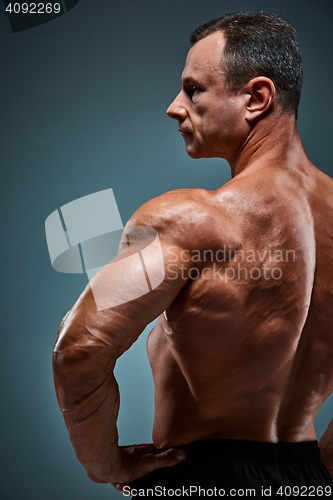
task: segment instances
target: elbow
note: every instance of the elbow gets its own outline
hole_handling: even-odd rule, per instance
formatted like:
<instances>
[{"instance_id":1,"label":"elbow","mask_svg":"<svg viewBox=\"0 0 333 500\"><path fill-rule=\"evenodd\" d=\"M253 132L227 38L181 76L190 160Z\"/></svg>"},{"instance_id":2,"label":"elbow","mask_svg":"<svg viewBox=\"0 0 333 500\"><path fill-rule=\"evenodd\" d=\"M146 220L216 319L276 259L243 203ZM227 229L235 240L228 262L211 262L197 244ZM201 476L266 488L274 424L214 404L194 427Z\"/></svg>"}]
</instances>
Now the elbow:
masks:
<instances>
[{"instance_id":1,"label":"elbow","mask_svg":"<svg viewBox=\"0 0 333 500\"><path fill-rule=\"evenodd\" d=\"M69 319L71 311L69 311L65 316L62 321L59 327L57 338L53 351L53 357L52 355L53 364L56 365L62 364L65 359L67 360L70 358L70 354L73 350L75 343L75 338L73 328L75 321L74 322Z\"/></svg>"},{"instance_id":2,"label":"elbow","mask_svg":"<svg viewBox=\"0 0 333 500\"><path fill-rule=\"evenodd\" d=\"M52 359L52 364L55 369L60 368L66 368L66 367L70 368L78 357L78 350L76 346L66 338L66 343L62 340L57 340L53 350Z\"/></svg>"},{"instance_id":3,"label":"elbow","mask_svg":"<svg viewBox=\"0 0 333 500\"><path fill-rule=\"evenodd\" d=\"M97 366L101 366L109 365L116 356L116 350L112 344L108 343L98 331L92 331L86 328L82 321L79 318L71 317L67 314L61 324L59 330L57 340L54 347L52 360L55 373L60 371L64 374L73 372L90 370Z\"/></svg>"},{"instance_id":4,"label":"elbow","mask_svg":"<svg viewBox=\"0 0 333 500\"><path fill-rule=\"evenodd\" d=\"M71 359L75 356L75 347L80 336L80 334L77 327L75 328L76 321L69 321L70 311L63 319L60 325L56 342L53 351L53 356L52 358L54 366L66 365L71 363Z\"/></svg>"},{"instance_id":5,"label":"elbow","mask_svg":"<svg viewBox=\"0 0 333 500\"><path fill-rule=\"evenodd\" d=\"M73 369L77 362L80 357L80 348L79 335L77 331L76 332L72 329L64 328L62 323L59 331L57 340L54 347L52 357L52 361L54 373L68 372L67 371ZM82 353L81 356L82 359Z\"/></svg>"}]
</instances>

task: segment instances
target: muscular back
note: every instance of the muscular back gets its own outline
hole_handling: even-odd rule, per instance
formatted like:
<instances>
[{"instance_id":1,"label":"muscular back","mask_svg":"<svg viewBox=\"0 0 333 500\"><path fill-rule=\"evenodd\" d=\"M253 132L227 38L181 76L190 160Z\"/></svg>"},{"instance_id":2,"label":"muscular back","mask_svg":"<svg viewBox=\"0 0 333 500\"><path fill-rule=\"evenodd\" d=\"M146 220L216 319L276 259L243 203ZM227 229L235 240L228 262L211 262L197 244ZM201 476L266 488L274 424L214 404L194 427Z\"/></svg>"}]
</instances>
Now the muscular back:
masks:
<instances>
[{"instance_id":1,"label":"muscular back","mask_svg":"<svg viewBox=\"0 0 333 500\"><path fill-rule=\"evenodd\" d=\"M333 181L309 163L284 169L252 165L251 172L244 171L217 191L189 190L181 194L192 208L191 216L184 216L179 223L187 244L183 253L188 281L166 312L160 316L148 339L148 352L155 383L155 417L153 439L157 447L175 446L196 440L212 438L232 438L268 441L298 441L315 439L313 423L318 410L333 389L333 370L331 361L333 353L333 262L331 257L333 249Z\"/></svg>"}]
</instances>

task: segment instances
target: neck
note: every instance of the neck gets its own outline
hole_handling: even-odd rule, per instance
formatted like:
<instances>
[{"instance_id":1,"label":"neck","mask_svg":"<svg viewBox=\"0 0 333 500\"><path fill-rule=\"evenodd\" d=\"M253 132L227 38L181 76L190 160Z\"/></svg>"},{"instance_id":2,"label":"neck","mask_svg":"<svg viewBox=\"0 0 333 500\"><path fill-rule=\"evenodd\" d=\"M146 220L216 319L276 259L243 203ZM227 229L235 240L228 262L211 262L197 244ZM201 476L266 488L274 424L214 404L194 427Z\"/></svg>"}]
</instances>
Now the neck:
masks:
<instances>
[{"instance_id":1,"label":"neck","mask_svg":"<svg viewBox=\"0 0 333 500\"><path fill-rule=\"evenodd\" d=\"M232 178L255 164L273 164L276 166L285 167L303 161L307 158L302 145L298 132L295 118L278 111L254 123L242 144L232 158L227 159L231 169Z\"/></svg>"}]
</instances>

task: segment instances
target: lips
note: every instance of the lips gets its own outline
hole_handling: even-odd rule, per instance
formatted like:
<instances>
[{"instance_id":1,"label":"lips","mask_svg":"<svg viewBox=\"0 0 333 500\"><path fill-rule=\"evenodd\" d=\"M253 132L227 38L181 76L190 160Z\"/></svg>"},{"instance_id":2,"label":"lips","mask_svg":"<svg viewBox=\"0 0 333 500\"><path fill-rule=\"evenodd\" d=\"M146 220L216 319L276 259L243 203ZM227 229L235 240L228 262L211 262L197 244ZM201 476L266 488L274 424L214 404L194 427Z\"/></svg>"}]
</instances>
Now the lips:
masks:
<instances>
[{"instance_id":1,"label":"lips","mask_svg":"<svg viewBox=\"0 0 333 500\"><path fill-rule=\"evenodd\" d=\"M187 130L183 129L179 129L181 128L178 129L181 134L191 134L191 132Z\"/></svg>"}]
</instances>

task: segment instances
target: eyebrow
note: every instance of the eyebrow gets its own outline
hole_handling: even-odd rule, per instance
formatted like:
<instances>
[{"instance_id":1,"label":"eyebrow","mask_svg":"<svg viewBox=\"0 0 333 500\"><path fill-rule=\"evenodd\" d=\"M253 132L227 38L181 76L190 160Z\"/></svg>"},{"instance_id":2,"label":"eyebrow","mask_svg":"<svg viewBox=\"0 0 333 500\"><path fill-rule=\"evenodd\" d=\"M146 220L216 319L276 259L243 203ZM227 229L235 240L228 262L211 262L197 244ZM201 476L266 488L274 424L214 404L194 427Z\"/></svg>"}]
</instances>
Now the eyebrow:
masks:
<instances>
[{"instance_id":1,"label":"eyebrow","mask_svg":"<svg viewBox=\"0 0 333 500\"><path fill-rule=\"evenodd\" d=\"M204 83L199 81L195 78L191 76L187 76L187 77L181 79L182 84L185 85L194 84L199 86L199 87L204 85Z\"/></svg>"}]
</instances>

